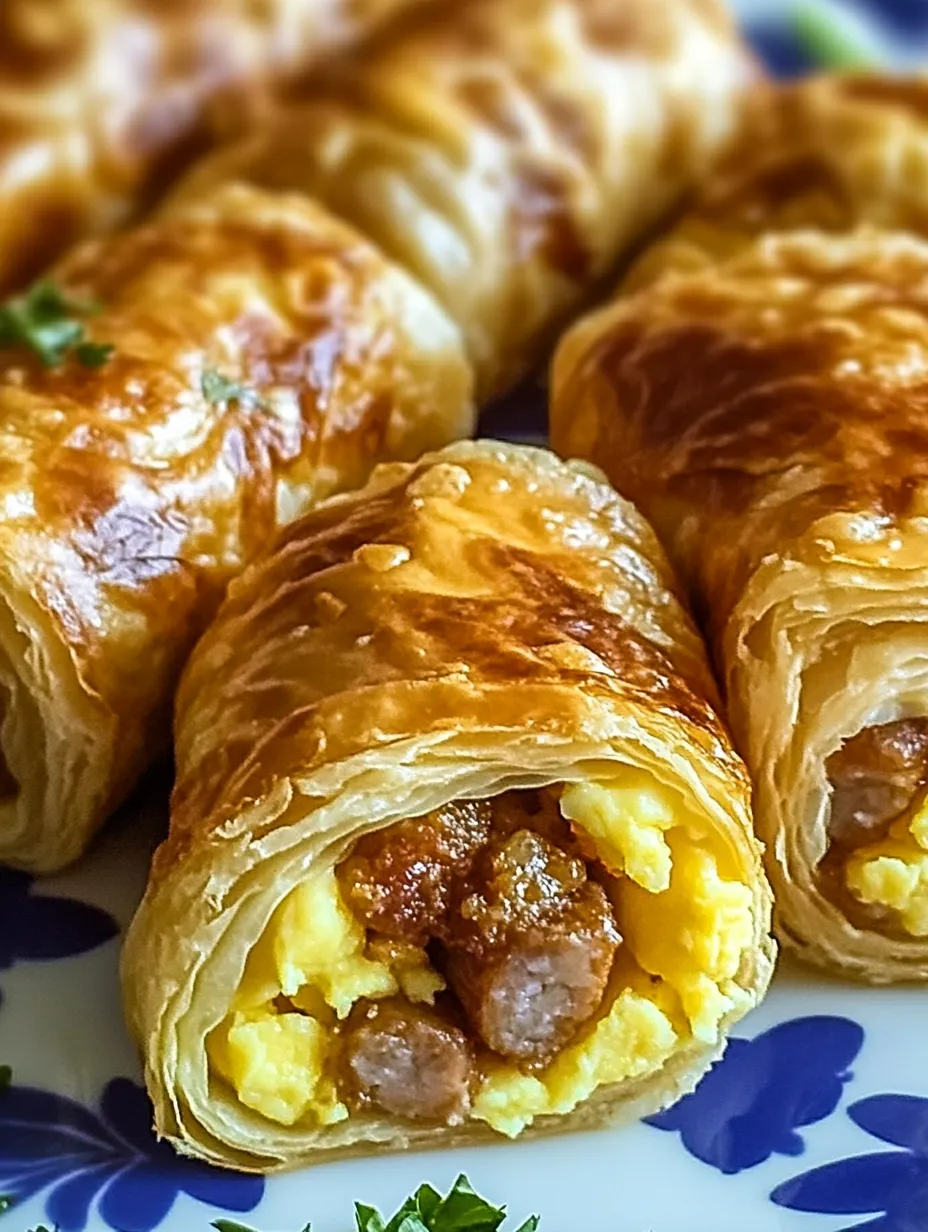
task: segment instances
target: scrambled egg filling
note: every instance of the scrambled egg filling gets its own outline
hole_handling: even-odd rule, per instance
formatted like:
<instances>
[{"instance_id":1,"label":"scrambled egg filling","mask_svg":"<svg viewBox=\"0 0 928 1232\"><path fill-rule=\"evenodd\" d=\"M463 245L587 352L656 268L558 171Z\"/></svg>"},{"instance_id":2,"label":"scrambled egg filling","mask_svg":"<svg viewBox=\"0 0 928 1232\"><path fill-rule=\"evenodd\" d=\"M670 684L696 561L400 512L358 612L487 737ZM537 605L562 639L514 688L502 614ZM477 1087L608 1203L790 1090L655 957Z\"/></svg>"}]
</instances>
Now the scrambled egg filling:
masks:
<instances>
[{"instance_id":1,"label":"scrambled egg filling","mask_svg":"<svg viewBox=\"0 0 928 1232\"><path fill-rule=\"evenodd\" d=\"M891 826L885 838L856 850L848 859L845 870L847 887L860 901L869 905L889 908L897 913L901 924L908 933L916 937L928 936L928 797L911 816L899 820Z\"/></svg>"},{"instance_id":2,"label":"scrambled egg filling","mask_svg":"<svg viewBox=\"0 0 928 1232\"><path fill-rule=\"evenodd\" d=\"M536 1116L567 1113L603 1086L655 1073L686 1040L716 1042L723 1018L746 996L735 981L742 957L753 936L752 894L720 839L702 834L681 811L676 796L647 775L630 770L609 784L571 784L561 793L560 810L574 825L585 847L614 877L612 895L622 942L604 1007L596 1020L544 1070L528 1073L500 1057L483 1060L471 1115L507 1136L517 1136ZM306 1119L317 1125L333 1124L350 1114L339 1098L331 1062L339 1025L357 1001L403 994L412 1001L431 1003L445 985L422 951L375 949L342 900L334 869L313 876L287 896L251 955L229 1015L206 1041L210 1063L233 1087L244 1105L285 1126Z\"/></svg>"}]
</instances>

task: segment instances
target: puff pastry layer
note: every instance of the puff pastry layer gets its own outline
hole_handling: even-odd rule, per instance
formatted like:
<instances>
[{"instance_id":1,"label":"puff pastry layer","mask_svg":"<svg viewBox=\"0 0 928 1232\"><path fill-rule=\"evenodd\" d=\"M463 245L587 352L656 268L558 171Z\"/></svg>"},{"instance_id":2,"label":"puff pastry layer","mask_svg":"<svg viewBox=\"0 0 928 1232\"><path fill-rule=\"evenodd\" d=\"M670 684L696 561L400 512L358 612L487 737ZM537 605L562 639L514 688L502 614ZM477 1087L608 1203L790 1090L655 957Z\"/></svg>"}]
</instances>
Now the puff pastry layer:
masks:
<instances>
[{"instance_id":1,"label":"puff pastry layer","mask_svg":"<svg viewBox=\"0 0 928 1232\"><path fill-rule=\"evenodd\" d=\"M544 451L483 442L454 445L413 465L381 466L361 493L333 498L296 523L239 579L188 664L176 703L177 776L169 837L155 856L148 889L128 936L122 964L126 1011L142 1053L158 1131L191 1155L248 1169L288 1167L341 1153L454 1143L606 1123L650 1112L692 1086L719 1051L728 1026L760 998L770 975L769 897L750 823L748 779L713 708L713 687L700 640L677 599L666 562L648 525L590 467L562 464ZM380 842L417 817L420 854L448 808L479 810L490 803L515 812L521 858L511 885L478 866L463 901L452 898L450 931L413 958L385 949L384 893L406 905L395 921L408 924L418 894L437 890L417 858L375 879ZM496 974L522 942L483 936L495 959L462 954L453 928L496 926L570 877L570 912L592 901L599 920L573 949L575 959L608 942L612 970L552 1053L543 1036L560 1002L587 978L575 966L537 978L527 1002L509 1003ZM457 1043L439 1077L468 1062L453 1105L428 1103L437 1032ZM564 935L533 916L532 974ZM553 816L522 800L545 792L560 805ZM371 1031L385 1030L390 1046L385 1050L367 1050ZM584 857L563 871L574 841Z\"/></svg>"},{"instance_id":2,"label":"puff pastry layer","mask_svg":"<svg viewBox=\"0 0 928 1232\"><path fill-rule=\"evenodd\" d=\"M251 108L257 92L370 31L411 3L405 0L273 0L259 5L233 0L5 0L0 7L0 293L25 280L79 238L113 229L130 215L207 141L209 109L221 95L246 93Z\"/></svg>"},{"instance_id":3,"label":"puff pastry layer","mask_svg":"<svg viewBox=\"0 0 928 1232\"><path fill-rule=\"evenodd\" d=\"M765 95L748 110L741 133L699 199L671 234L642 257L621 298L568 333L555 363L551 438L561 454L591 458L649 516L686 581L711 637L734 729L755 779L755 820L775 892L779 935L809 959L876 981L928 977L928 835L924 820L928 735L924 634L928 541L925 536L928 372L928 245L922 237L917 185L928 167L924 122L925 85L871 78L818 81Z\"/></svg>"}]
</instances>

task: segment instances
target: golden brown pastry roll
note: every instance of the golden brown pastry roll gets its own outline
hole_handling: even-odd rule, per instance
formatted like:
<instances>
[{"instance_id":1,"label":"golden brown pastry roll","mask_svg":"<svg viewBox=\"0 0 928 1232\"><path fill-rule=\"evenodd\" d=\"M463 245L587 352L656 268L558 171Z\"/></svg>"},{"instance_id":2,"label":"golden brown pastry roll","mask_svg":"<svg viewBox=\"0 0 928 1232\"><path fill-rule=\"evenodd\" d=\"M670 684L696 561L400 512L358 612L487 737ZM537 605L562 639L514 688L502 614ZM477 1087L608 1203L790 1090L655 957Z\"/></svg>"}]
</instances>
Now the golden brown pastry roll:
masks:
<instances>
[{"instance_id":1,"label":"golden brown pastry roll","mask_svg":"<svg viewBox=\"0 0 928 1232\"><path fill-rule=\"evenodd\" d=\"M864 223L928 236L928 78L885 77L878 75L826 75L784 85L764 82L743 97L736 131L715 162L698 195L669 234L647 249L623 284L626 293L661 275L668 267L696 269L728 256L760 235L813 227L840 234Z\"/></svg>"},{"instance_id":2,"label":"golden brown pastry roll","mask_svg":"<svg viewBox=\"0 0 928 1232\"><path fill-rule=\"evenodd\" d=\"M29 276L80 236L112 229L204 139L208 108L217 95L232 89L252 91L275 78L284 77L374 28L412 0L268 0L258 5L236 0L2 0L0 7L0 293Z\"/></svg>"},{"instance_id":3,"label":"golden brown pastry roll","mask_svg":"<svg viewBox=\"0 0 928 1232\"><path fill-rule=\"evenodd\" d=\"M431 290L465 332L483 398L522 375L554 318L564 315L689 188L730 128L736 95L753 71L725 7L714 0L479 0L467 5L437 8L432 21L350 63L346 72L272 114L250 137L203 161L177 190L182 200L230 178L309 193L352 222Z\"/></svg>"},{"instance_id":4,"label":"golden brown pastry roll","mask_svg":"<svg viewBox=\"0 0 928 1232\"><path fill-rule=\"evenodd\" d=\"M363 482L375 462L386 457L409 458L471 430L470 376L456 329L429 296L352 231L309 201L232 185L169 219L86 247L56 270L55 280L7 308L3 328L26 320L50 367L22 345L0 348L0 791L0 858L35 870L55 869L80 853L94 830L166 744L173 687L185 655L221 598L227 582L281 524L324 495ZM70 309L92 299L102 305L96 316L81 318L88 337L65 349L60 331L81 327Z\"/></svg>"},{"instance_id":5,"label":"golden brown pastry roll","mask_svg":"<svg viewBox=\"0 0 928 1232\"><path fill-rule=\"evenodd\" d=\"M155 856L147 892L127 938L122 971L128 1020L142 1051L158 1129L186 1153L247 1169L273 1169L344 1153L455 1143L607 1123L653 1111L692 1086L719 1051L729 1026L761 998L770 974L769 896L750 823L748 778L718 717L702 644L678 600L666 561L645 521L589 467L561 464L547 451L483 442L458 444L413 464L383 466L360 493L334 498L294 524L236 584L187 665L176 707L177 776L169 837Z\"/></svg>"},{"instance_id":6,"label":"golden brown pastry roll","mask_svg":"<svg viewBox=\"0 0 928 1232\"><path fill-rule=\"evenodd\" d=\"M229 579L275 527L331 491L362 483L375 461L411 457L470 432L472 366L485 392L524 367L542 332L634 235L674 199L727 127L746 60L713 0L628 0L617 13L593 0L479 0L446 8L446 21L382 45L321 109L338 117L332 128L301 112L298 147L261 138L266 173L248 178L236 155L209 165L147 228L83 251L54 275L55 282L0 312L0 492L9 491L0 513L0 591L8 608L3 679L9 694L0 732L6 790L0 810L0 859L47 870L75 855L158 749L178 666ZM113 357L89 371L62 320L60 284L107 307L87 328L93 341L115 345ZM577 229L586 254L566 273L558 255ZM23 360L22 334L53 360L53 371Z\"/></svg>"},{"instance_id":7,"label":"golden brown pastry roll","mask_svg":"<svg viewBox=\"0 0 928 1232\"><path fill-rule=\"evenodd\" d=\"M552 438L559 453L593 459L649 516L686 582L710 633L736 737L755 779L755 825L766 847L780 937L810 959L875 981L928 978L928 667L924 630L928 585L928 242L903 232L864 228L841 235L817 230L765 234L702 268L652 270L650 285L578 324L563 342L554 367Z\"/></svg>"}]
</instances>

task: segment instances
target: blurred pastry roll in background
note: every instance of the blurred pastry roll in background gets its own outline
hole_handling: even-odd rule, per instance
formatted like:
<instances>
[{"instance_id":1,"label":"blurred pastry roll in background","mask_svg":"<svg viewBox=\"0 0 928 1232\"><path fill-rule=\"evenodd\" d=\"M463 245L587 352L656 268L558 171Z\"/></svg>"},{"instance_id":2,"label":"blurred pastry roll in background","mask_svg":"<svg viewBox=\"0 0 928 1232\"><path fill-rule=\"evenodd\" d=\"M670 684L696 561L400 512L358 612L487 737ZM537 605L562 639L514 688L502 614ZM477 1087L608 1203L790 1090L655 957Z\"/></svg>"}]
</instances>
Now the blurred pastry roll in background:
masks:
<instances>
[{"instance_id":1,"label":"blurred pastry roll in background","mask_svg":"<svg viewBox=\"0 0 928 1232\"><path fill-rule=\"evenodd\" d=\"M394 14L427 0L269 0L259 5L226 0L4 0L0 7L0 293L24 281L78 239L115 228L133 214L209 141L212 106L233 93L252 110L259 94L376 29Z\"/></svg>"},{"instance_id":2,"label":"blurred pastry roll in background","mask_svg":"<svg viewBox=\"0 0 928 1232\"><path fill-rule=\"evenodd\" d=\"M229 178L311 194L351 222L428 287L463 330L483 398L500 391L526 372L544 335L615 266L618 257L679 202L732 127L735 99L755 71L725 7L713 0L474 0L348 62L344 70L270 114L251 136L202 161L176 191L183 200Z\"/></svg>"},{"instance_id":3,"label":"blurred pastry roll in background","mask_svg":"<svg viewBox=\"0 0 928 1232\"><path fill-rule=\"evenodd\" d=\"M734 730L755 779L755 824L766 847L780 937L812 960L875 981L928 978L928 443L928 252L918 186L926 181L925 84L873 78L810 82L752 103L741 133L689 213L633 270L622 297L571 330L555 362L551 430L559 453L593 459L652 520L709 631Z\"/></svg>"},{"instance_id":4,"label":"blurred pastry roll in background","mask_svg":"<svg viewBox=\"0 0 928 1232\"><path fill-rule=\"evenodd\" d=\"M362 492L334 498L295 523L237 583L188 663L176 704L177 775L169 837L159 850L123 955L124 1006L143 1057L158 1130L186 1153L243 1169L268 1170L346 1153L454 1143L604 1124L649 1113L691 1088L721 1049L728 1028L761 998L770 976L769 895L750 821L748 778L715 711L714 690L701 641L679 602L666 561L644 520L588 466L562 464L545 451L482 442L458 444L413 464L380 467Z\"/></svg>"},{"instance_id":5,"label":"blurred pastry roll in background","mask_svg":"<svg viewBox=\"0 0 928 1232\"><path fill-rule=\"evenodd\" d=\"M687 187L730 124L748 61L723 10L704 0L626 0L617 10L594 0L479 0L436 8L433 22L380 44L318 101L282 114L241 149L208 162L149 224L79 249L29 294L6 306L0 327L0 677L2 684L0 858L39 871L73 860L167 742L169 709L179 669L233 577L277 529L325 495L363 483L377 461L409 458L470 433L474 424L473 384L483 395L499 388L537 358L543 334Z\"/></svg>"}]
</instances>

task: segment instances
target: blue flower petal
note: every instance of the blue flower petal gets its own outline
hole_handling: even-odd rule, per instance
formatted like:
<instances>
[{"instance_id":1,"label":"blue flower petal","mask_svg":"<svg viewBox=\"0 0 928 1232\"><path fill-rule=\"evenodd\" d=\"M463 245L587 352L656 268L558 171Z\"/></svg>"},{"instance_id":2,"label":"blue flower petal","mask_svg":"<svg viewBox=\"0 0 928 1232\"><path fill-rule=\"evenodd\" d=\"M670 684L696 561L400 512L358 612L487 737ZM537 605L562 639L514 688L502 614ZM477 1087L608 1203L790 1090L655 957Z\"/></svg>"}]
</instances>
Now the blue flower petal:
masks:
<instances>
[{"instance_id":1,"label":"blue flower petal","mask_svg":"<svg viewBox=\"0 0 928 1232\"><path fill-rule=\"evenodd\" d=\"M75 1137L68 1129L53 1125L35 1125L18 1122L0 1124L0 1169L11 1163L48 1159L61 1159L84 1160L88 1162L103 1161L111 1155L110 1151L85 1139Z\"/></svg>"},{"instance_id":2,"label":"blue flower petal","mask_svg":"<svg viewBox=\"0 0 928 1232\"><path fill-rule=\"evenodd\" d=\"M64 1232L82 1232L87 1223L91 1204L103 1187L118 1170L119 1165L111 1162L99 1166L87 1168L75 1173L56 1186L48 1197L45 1207L46 1216L54 1226Z\"/></svg>"},{"instance_id":3,"label":"blue flower petal","mask_svg":"<svg viewBox=\"0 0 928 1232\"><path fill-rule=\"evenodd\" d=\"M119 934L118 925L111 915L97 907L77 900L40 895L33 895L20 902L14 925L8 921L6 927L14 959L37 961L63 958L91 951Z\"/></svg>"},{"instance_id":4,"label":"blue flower petal","mask_svg":"<svg viewBox=\"0 0 928 1232\"><path fill-rule=\"evenodd\" d=\"M848 1115L857 1125L873 1136L891 1144L907 1148L928 1160L928 1098L891 1094L883 1094L858 1101L848 1108Z\"/></svg>"},{"instance_id":5,"label":"blue flower petal","mask_svg":"<svg viewBox=\"0 0 928 1232\"><path fill-rule=\"evenodd\" d=\"M646 1120L656 1128L679 1131L684 1147L697 1158L728 1175L755 1166L777 1153L797 1155L805 1148L797 1129L830 1116L840 1101L849 1066L861 1048L865 1034L860 1026L849 1019L827 1016L812 1016L784 1022L750 1040L732 1039L722 1060L708 1073L692 1095L684 1098L668 1111Z\"/></svg>"},{"instance_id":6,"label":"blue flower petal","mask_svg":"<svg viewBox=\"0 0 928 1232\"><path fill-rule=\"evenodd\" d=\"M82 1149L90 1145L112 1148L114 1140L96 1113L69 1097L27 1086L13 1085L4 1091L0 1100L0 1133L7 1126L39 1126L55 1130L59 1135L62 1150ZM0 1161L4 1157L0 1150Z\"/></svg>"},{"instance_id":7,"label":"blue flower petal","mask_svg":"<svg viewBox=\"0 0 928 1232\"><path fill-rule=\"evenodd\" d=\"M140 1162L119 1174L104 1192L99 1208L102 1219L116 1232L150 1232L164 1220L174 1203L178 1190L163 1168Z\"/></svg>"},{"instance_id":8,"label":"blue flower petal","mask_svg":"<svg viewBox=\"0 0 928 1232\"><path fill-rule=\"evenodd\" d=\"M33 1166L2 1175L2 1189L14 1197L17 1203L28 1200L59 1178L62 1171L58 1161L41 1161L39 1166Z\"/></svg>"},{"instance_id":9,"label":"blue flower petal","mask_svg":"<svg viewBox=\"0 0 928 1232\"><path fill-rule=\"evenodd\" d=\"M206 1204L241 1213L251 1211L261 1202L265 1188L264 1177L215 1168L178 1158L176 1177L179 1188L191 1197Z\"/></svg>"},{"instance_id":10,"label":"blue flower petal","mask_svg":"<svg viewBox=\"0 0 928 1232\"><path fill-rule=\"evenodd\" d=\"M152 1106L146 1091L141 1085L125 1077L119 1077L111 1080L105 1087L100 1103L101 1114L105 1122L139 1155L157 1157L161 1152L152 1128L153 1120Z\"/></svg>"},{"instance_id":11,"label":"blue flower petal","mask_svg":"<svg viewBox=\"0 0 928 1232\"><path fill-rule=\"evenodd\" d=\"M0 971L11 967L15 956L14 942L19 932L18 917L21 906L25 901L33 879L30 875L14 870L0 867Z\"/></svg>"},{"instance_id":12,"label":"blue flower petal","mask_svg":"<svg viewBox=\"0 0 928 1232\"><path fill-rule=\"evenodd\" d=\"M896 1194L918 1179L919 1163L907 1152L882 1152L839 1160L790 1179L774 1189L769 1198L778 1205L800 1211L835 1214L862 1214L887 1212Z\"/></svg>"}]
</instances>

